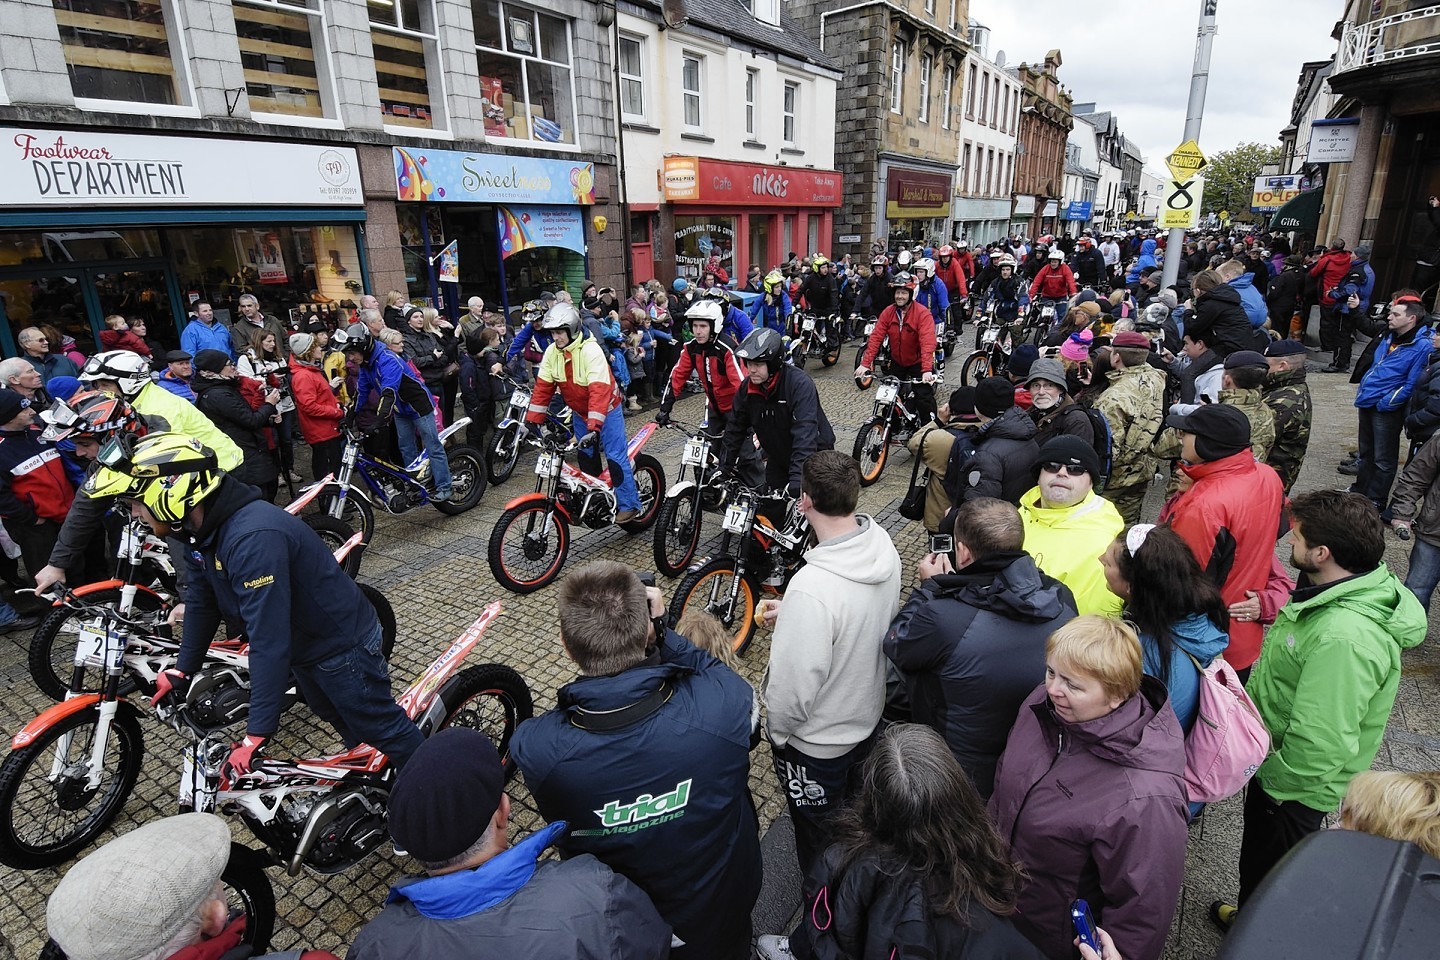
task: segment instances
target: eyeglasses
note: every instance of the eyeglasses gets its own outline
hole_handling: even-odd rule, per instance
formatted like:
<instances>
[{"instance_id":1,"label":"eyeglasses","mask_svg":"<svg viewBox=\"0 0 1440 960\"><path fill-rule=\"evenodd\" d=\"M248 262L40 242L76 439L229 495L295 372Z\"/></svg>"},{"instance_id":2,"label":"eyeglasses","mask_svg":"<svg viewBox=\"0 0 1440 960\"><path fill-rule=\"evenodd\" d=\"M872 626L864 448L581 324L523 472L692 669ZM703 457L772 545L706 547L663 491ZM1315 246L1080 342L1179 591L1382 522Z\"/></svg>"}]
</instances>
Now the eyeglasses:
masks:
<instances>
[{"instance_id":1,"label":"eyeglasses","mask_svg":"<svg viewBox=\"0 0 1440 960\"><path fill-rule=\"evenodd\" d=\"M1077 464L1048 461L1041 464L1041 471L1056 474L1064 473L1066 476L1077 477L1084 475L1088 472L1084 466Z\"/></svg>"}]
</instances>

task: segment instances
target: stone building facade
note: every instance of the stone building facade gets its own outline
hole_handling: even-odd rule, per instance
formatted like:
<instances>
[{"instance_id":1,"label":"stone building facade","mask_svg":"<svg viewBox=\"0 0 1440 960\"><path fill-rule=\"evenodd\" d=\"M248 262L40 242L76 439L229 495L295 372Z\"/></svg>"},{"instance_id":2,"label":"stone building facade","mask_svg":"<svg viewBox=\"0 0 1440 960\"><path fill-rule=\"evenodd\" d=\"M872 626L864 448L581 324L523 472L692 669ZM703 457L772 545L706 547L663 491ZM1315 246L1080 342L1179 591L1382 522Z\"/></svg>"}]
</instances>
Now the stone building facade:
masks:
<instances>
[{"instance_id":1,"label":"stone building facade","mask_svg":"<svg viewBox=\"0 0 1440 960\"><path fill-rule=\"evenodd\" d=\"M1042 63L1034 65L1020 64L1014 72L1022 87L1019 132L1019 156L1015 179L1015 221L1029 223L1029 236L1059 232L1059 206L1064 190L1064 168L1067 138L1073 126L1072 97L1060 84L1056 73L1063 62L1060 50L1048 51Z\"/></svg>"},{"instance_id":2,"label":"stone building facade","mask_svg":"<svg viewBox=\"0 0 1440 960\"><path fill-rule=\"evenodd\" d=\"M871 242L879 238L893 248L899 244L944 242L950 235L951 204L957 171L961 97L967 52L968 0L895 0L857 7L842 0L792 0L787 8L825 52L843 64L844 74L837 88L835 161L845 183L845 199L835 215L831 256L866 255Z\"/></svg>"}]
</instances>

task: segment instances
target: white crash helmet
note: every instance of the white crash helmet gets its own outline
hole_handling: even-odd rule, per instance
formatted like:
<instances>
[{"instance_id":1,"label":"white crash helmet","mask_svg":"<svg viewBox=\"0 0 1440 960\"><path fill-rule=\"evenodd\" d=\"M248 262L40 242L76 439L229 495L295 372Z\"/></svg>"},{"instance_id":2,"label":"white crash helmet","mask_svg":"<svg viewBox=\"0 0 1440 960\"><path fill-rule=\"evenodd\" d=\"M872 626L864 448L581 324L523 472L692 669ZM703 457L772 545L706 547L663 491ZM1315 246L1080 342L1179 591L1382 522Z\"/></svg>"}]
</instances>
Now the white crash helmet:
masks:
<instances>
[{"instance_id":1,"label":"white crash helmet","mask_svg":"<svg viewBox=\"0 0 1440 960\"><path fill-rule=\"evenodd\" d=\"M1048 256L1048 260L1064 260L1064 251L1057 246L1052 246L1049 251Z\"/></svg>"},{"instance_id":2,"label":"white crash helmet","mask_svg":"<svg viewBox=\"0 0 1440 960\"><path fill-rule=\"evenodd\" d=\"M720 302L714 299L703 299L689 306L684 317L686 324L692 323L697 320L711 323L712 335L720 330L724 317Z\"/></svg>"},{"instance_id":3,"label":"white crash helmet","mask_svg":"<svg viewBox=\"0 0 1440 960\"><path fill-rule=\"evenodd\" d=\"M87 360L78 379L88 384L100 380L111 380L116 381L123 396L130 401L150 382L150 363L136 352L125 350L113 350L96 354Z\"/></svg>"},{"instance_id":4,"label":"white crash helmet","mask_svg":"<svg viewBox=\"0 0 1440 960\"><path fill-rule=\"evenodd\" d=\"M912 262L913 256L908 249L902 248L897 254L895 258L895 264L897 269L903 270L908 269Z\"/></svg>"},{"instance_id":5,"label":"white crash helmet","mask_svg":"<svg viewBox=\"0 0 1440 960\"><path fill-rule=\"evenodd\" d=\"M933 277L935 274L935 261L929 258L921 258L914 263L913 268L916 271L924 271L927 277Z\"/></svg>"}]
</instances>

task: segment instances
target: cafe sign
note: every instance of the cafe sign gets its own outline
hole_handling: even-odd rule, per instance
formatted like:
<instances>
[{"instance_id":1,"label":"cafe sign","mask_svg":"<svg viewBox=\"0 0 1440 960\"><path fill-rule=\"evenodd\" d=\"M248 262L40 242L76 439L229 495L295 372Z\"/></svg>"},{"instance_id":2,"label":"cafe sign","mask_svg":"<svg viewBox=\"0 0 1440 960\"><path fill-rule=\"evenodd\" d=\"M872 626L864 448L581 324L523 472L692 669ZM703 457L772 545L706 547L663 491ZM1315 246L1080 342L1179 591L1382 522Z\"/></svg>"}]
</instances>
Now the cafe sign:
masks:
<instances>
[{"instance_id":1,"label":"cafe sign","mask_svg":"<svg viewBox=\"0 0 1440 960\"><path fill-rule=\"evenodd\" d=\"M352 148L249 140L137 135L34 128L0 127L0 181L5 184L4 201L7 206L150 206L163 205L284 206L363 206L357 155Z\"/></svg>"},{"instance_id":2,"label":"cafe sign","mask_svg":"<svg viewBox=\"0 0 1440 960\"><path fill-rule=\"evenodd\" d=\"M669 156L664 158L660 179L661 191L667 203L685 202L718 205L808 207L838 207L841 202L842 175L836 171L775 165L712 160L686 156Z\"/></svg>"}]
</instances>

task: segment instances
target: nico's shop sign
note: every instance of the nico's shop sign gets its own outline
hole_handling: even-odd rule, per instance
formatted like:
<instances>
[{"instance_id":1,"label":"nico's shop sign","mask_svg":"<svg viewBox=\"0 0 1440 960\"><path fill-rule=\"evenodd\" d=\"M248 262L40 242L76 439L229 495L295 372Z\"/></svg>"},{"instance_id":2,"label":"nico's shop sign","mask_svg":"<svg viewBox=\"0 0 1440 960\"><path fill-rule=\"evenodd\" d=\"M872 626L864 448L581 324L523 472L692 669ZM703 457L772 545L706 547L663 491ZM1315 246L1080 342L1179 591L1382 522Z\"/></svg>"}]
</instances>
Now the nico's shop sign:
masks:
<instances>
[{"instance_id":1,"label":"nico's shop sign","mask_svg":"<svg viewBox=\"0 0 1440 960\"><path fill-rule=\"evenodd\" d=\"M836 171L713 160L684 156L665 157L659 183L667 203L687 202L721 205L810 207L838 207L841 202L842 175Z\"/></svg>"},{"instance_id":2,"label":"nico's shop sign","mask_svg":"<svg viewBox=\"0 0 1440 960\"><path fill-rule=\"evenodd\" d=\"M887 174L886 217L892 219L947 218L950 214L950 195L952 184L950 176L891 168Z\"/></svg>"}]
</instances>

